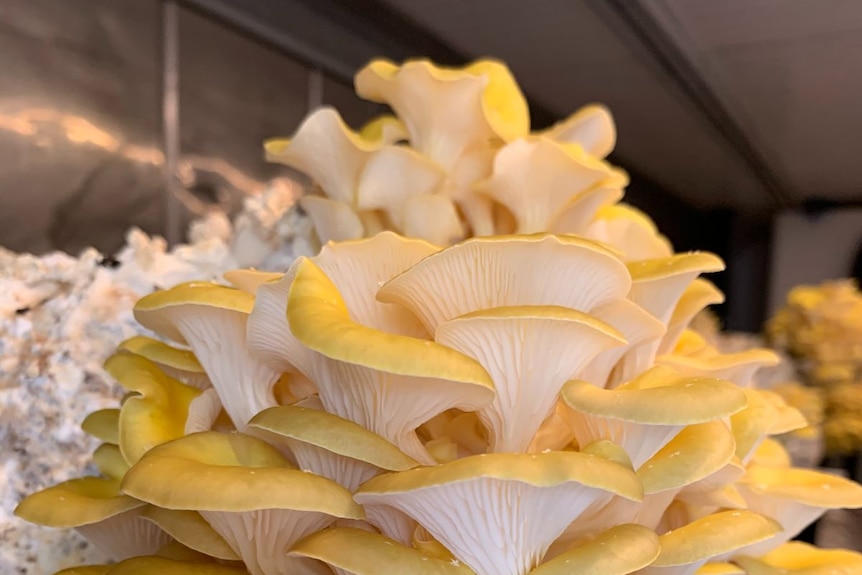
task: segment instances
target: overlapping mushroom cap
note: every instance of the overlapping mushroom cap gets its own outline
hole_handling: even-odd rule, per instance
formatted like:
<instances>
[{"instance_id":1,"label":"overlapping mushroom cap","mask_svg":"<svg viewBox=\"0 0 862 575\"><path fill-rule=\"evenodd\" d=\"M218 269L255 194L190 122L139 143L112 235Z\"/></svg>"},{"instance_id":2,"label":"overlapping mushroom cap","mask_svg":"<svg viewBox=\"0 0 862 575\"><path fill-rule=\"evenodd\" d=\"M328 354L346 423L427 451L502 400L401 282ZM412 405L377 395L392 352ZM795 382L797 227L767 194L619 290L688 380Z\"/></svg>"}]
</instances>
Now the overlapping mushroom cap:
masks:
<instances>
[{"instance_id":1,"label":"overlapping mushroom cap","mask_svg":"<svg viewBox=\"0 0 862 575\"><path fill-rule=\"evenodd\" d=\"M321 193L302 198L324 246L317 256L297 260L284 274L241 269L225 275L228 284L187 283L143 298L134 311L141 324L171 343L143 337L125 341L105 367L129 392L119 409L95 412L83 427L104 442L94 456L102 477L85 478L35 494L22 502L18 513L33 521L99 534L130 519L159 536L144 548L114 552L118 565L83 568L78 573L164 573L547 575L704 574L818 572L859 566L859 555L818 552L786 542L827 508L862 507L862 486L827 475L789 468L787 453L769 437L805 425L804 417L775 394L749 388L754 371L776 360L769 351L724 355L686 329L697 312L723 297L701 274L724 268L717 256L698 252L677 254L646 215L619 202L627 176L604 161L617 138L609 112L591 105L542 133L531 133L526 102L506 67L487 60L454 71L420 60L403 64L374 61L355 77L358 94L394 110L354 133L331 108L312 113L291 139L267 142L268 157L307 172Z\"/></svg>"}]
</instances>

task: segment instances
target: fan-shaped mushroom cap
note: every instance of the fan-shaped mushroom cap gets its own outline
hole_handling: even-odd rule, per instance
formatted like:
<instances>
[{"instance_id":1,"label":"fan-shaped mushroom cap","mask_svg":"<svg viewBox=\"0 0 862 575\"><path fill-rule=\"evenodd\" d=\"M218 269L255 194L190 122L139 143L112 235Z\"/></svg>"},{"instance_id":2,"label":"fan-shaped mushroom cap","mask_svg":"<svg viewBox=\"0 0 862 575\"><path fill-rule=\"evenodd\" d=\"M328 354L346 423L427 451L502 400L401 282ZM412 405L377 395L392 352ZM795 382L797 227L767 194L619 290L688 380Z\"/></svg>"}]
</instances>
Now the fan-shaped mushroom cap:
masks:
<instances>
[{"instance_id":1,"label":"fan-shaped mushroom cap","mask_svg":"<svg viewBox=\"0 0 862 575\"><path fill-rule=\"evenodd\" d=\"M52 527L65 528L74 528L101 551L115 560L154 553L170 540L169 536L156 526L140 518L145 503L119 492L120 480L112 478L85 477L64 482L26 497L15 510L16 515L30 522Z\"/></svg>"},{"instance_id":2,"label":"fan-shaped mushroom cap","mask_svg":"<svg viewBox=\"0 0 862 575\"><path fill-rule=\"evenodd\" d=\"M210 387L209 379L203 367L191 351L173 347L161 341L145 336L135 336L122 342L118 347L118 351L126 351L143 357L155 363L168 375L200 389L205 389Z\"/></svg>"},{"instance_id":3,"label":"fan-shaped mushroom cap","mask_svg":"<svg viewBox=\"0 0 862 575\"><path fill-rule=\"evenodd\" d=\"M673 253L673 249L669 241L659 233L653 221L644 213L630 205L622 203L615 203L601 208L591 223L582 233L584 237L604 243L619 251L624 261L631 262L670 257Z\"/></svg>"},{"instance_id":4,"label":"fan-shaped mushroom cap","mask_svg":"<svg viewBox=\"0 0 862 575\"><path fill-rule=\"evenodd\" d=\"M598 104L591 104L581 108L565 119L555 124L540 134L561 143L578 144L589 154L598 158L604 158L614 149L616 141L616 129L612 116L606 107Z\"/></svg>"},{"instance_id":5,"label":"fan-shaped mushroom cap","mask_svg":"<svg viewBox=\"0 0 862 575\"><path fill-rule=\"evenodd\" d=\"M247 575L247 571L243 568L213 563L203 563L150 555L130 558L113 565L87 567L64 570L55 575L151 575L155 573L162 575Z\"/></svg>"},{"instance_id":6,"label":"fan-shaped mushroom cap","mask_svg":"<svg viewBox=\"0 0 862 575\"><path fill-rule=\"evenodd\" d=\"M473 238L439 252L421 261L382 286L377 297L380 302L402 304L415 314L432 334L441 323L478 310L500 307L528 305L554 305L589 313L595 307L612 300L624 298L629 291L630 281L626 268L610 250L596 243L571 236L537 235L528 236L502 236L487 238Z\"/></svg>"},{"instance_id":7,"label":"fan-shaped mushroom cap","mask_svg":"<svg viewBox=\"0 0 862 575\"><path fill-rule=\"evenodd\" d=\"M735 557L734 561L744 568L746 573L750 575L853 575L862 571L862 554L844 549L823 549L798 541L793 541L785 544L759 558L743 556Z\"/></svg>"},{"instance_id":8,"label":"fan-shaped mushroom cap","mask_svg":"<svg viewBox=\"0 0 862 575\"><path fill-rule=\"evenodd\" d=\"M228 414L238 429L243 429L249 419L267 407L276 405L271 388L280 375L253 357L246 344L246 323L255 301L254 295L232 288L214 285L183 285L146 296L137 303L134 310L135 316L142 325L164 336L189 345L209 376Z\"/></svg>"},{"instance_id":9,"label":"fan-shaped mushroom cap","mask_svg":"<svg viewBox=\"0 0 862 575\"><path fill-rule=\"evenodd\" d=\"M289 297L287 316L293 335L312 351L303 370L318 386L321 401L328 411L360 424L390 441L410 456L427 461L430 457L425 454L414 431L421 423L450 408L473 410L490 402L493 396L493 384L482 366L473 359L432 341L382 331L356 322L351 316L359 313L348 307L332 280L309 259L299 263ZM350 393L345 392L345 385L350 385Z\"/></svg>"},{"instance_id":10,"label":"fan-shaped mushroom cap","mask_svg":"<svg viewBox=\"0 0 862 575\"><path fill-rule=\"evenodd\" d=\"M683 373L694 376L715 377L729 380L744 388L752 387L753 378L757 371L765 367L773 367L779 363L780 358L775 352L765 349L753 349L741 352L724 354L717 353L711 355L693 356L674 354L660 356L655 360L658 364L667 365Z\"/></svg>"},{"instance_id":11,"label":"fan-shaped mushroom cap","mask_svg":"<svg viewBox=\"0 0 862 575\"><path fill-rule=\"evenodd\" d=\"M403 471L418 466L418 462L409 457L388 441L353 422L323 411L296 406L279 406L264 411L251 420L250 426L266 431L283 440L296 457L301 468L334 480L352 492L362 483L382 471Z\"/></svg>"},{"instance_id":12,"label":"fan-shaped mushroom cap","mask_svg":"<svg viewBox=\"0 0 862 575\"><path fill-rule=\"evenodd\" d=\"M503 147L495 156L493 172L490 178L478 184L474 190L489 196L507 208L515 218L517 226L515 232L519 234L530 234L549 230L568 204L583 193L614 177L614 173L610 166L585 153L579 145L565 144L541 137L531 137L514 141ZM531 190L528 195L523 190Z\"/></svg>"},{"instance_id":13,"label":"fan-shaped mushroom cap","mask_svg":"<svg viewBox=\"0 0 862 575\"><path fill-rule=\"evenodd\" d=\"M87 415L81 425L83 431L96 438L106 443L115 444L119 444L119 425L120 409L112 408L98 410Z\"/></svg>"},{"instance_id":14,"label":"fan-shaped mushroom cap","mask_svg":"<svg viewBox=\"0 0 862 575\"><path fill-rule=\"evenodd\" d=\"M773 518L783 526L782 532L768 541L745 550L745 554L755 556L760 555L795 537L807 526L829 509L846 508L862 508L862 485L838 476L807 469L793 468L775 468L749 465L746 473L737 486L750 509Z\"/></svg>"},{"instance_id":15,"label":"fan-shaped mushroom cap","mask_svg":"<svg viewBox=\"0 0 862 575\"><path fill-rule=\"evenodd\" d=\"M437 341L477 360L492 377L496 393L491 404L479 410L478 415L490 432L490 450L498 452L525 452L543 421L552 412L561 388L566 381L578 375L585 365L600 352L625 343L623 336L613 327L587 314L556 306L515 306L488 309L470 313L439 325L435 337Z\"/></svg>"},{"instance_id":16,"label":"fan-shaped mushroom cap","mask_svg":"<svg viewBox=\"0 0 862 575\"><path fill-rule=\"evenodd\" d=\"M798 410L777 402L775 397L766 394L764 390L744 389L747 399L746 408L731 416L730 421L732 430L736 439L736 454L745 464L750 459L759 445L766 439L767 435L783 433L807 426L805 418Z\"/></svg>"},{"instance_id":17,"label":"fan-shaped mushroom cap","mask_svg":"<svg viewBox=\"0 0 862 575\"><path fill-rule=\"evenodd\" d=\"M282 273L261 271L253 269L237 269L230 270L222 274L223 278L227 281L234 287L248 293L254 295L259 287L266 283L280 279L284 274Z\"/></svg>"},{"instance_id":18,"label":"fan-shaped mushroom cap","mask_svg":"<svg viewBox=\"0 0 862 575\"><path fill-rule=\"evenodd\" d=\"M123 456L118 445L105 443L100 445L93 453L93 461L100 473L106 477L121 480L130 466Z\"/></svg>"},{"instance_id":19,"label":"fan-shaped mushroom cap","mask_svg":"<svg viewBox=\"0 0 862 575\"><path fill-rule=\"evenodd\" d=\"M665 332L665 327L658 319L630 300L622 299L609 302L593 309L590 313L619 330L628 343L623 346L616 347L598 354L594 360L590 362L578 378L603 388L607 386L612 371L622 357L630 351L634 353L629 360L632 364L632 369L642 371L648 368L652 362L652 354L650 348L641 344L660 339Z\"/></svg>"},{"instance_id":20,"label":"fan-shaped mushroom cap","mask_svg":"<svg viewBox=\"0 0 862 575\"><path fill-rule=\"evenodd\" d=\"M329 198L349 208L354 205L357 184L361 173L373 151L380 147L380 143L367 140L354 132L345 124L336 110L330 107L322 107L307 117L291 139L270 139L265 144L266 157L270 161L288 165L306 174L319 185Z\"/></svg>"},{"instance_id":21,"label":"fan-shaped mushroom cap","mask_svg":"<svg viewBox=\"0 0 862 575\"><path fill-rule=\"evenodd\" d=\"M398 575L402 574L429 575L473 575L472 571L461 563L434 557L378 534L355 528L333 528L315 533L298 542L289 552L293 555L319 560L331 565L339 574L366 575Z\"/></svg>"},{"instance_id":22,"label":"fan-shaped mushroom cap","mask_svg":"<svg viewBox=\"0 0 862 575\"><path fill-rule=\"evenodd\" d=\"M200 390L180 382L166 375L152 362L142 357L125 353L117 353L104 362L106 371L127 389L137 393L125 401L120 409L119 424L119 446L124 458L132 465L148 450L157 445L183 436L191 402L201 394Z\"/></svg>"},{"instance_id":23,"label":"fan-shaped mushroom cap","mask_svg":"<svg viewBox=\"0 0 862 575\"><path fill-rule=\"evenodd\" d=\"M389 105L406 125L412 147L449 170L470 147L494 139L509 141L529 133L529 113L526 102L510 72L503 64L490 60L481 60L460 69L448 69L435 66L427 60L410 60L399 66L385 60L374 60L356 74L355 83L357 94L364 98Z\"/></svg>"},{"instance_id":24,"label":"fan-shaped mushroom cap","mask_svg":"<svg viewBox=\"0 0 862 575\"><path fill-rule=\"evenodd\" d=\"M171 510L148 505L142 512L142 516L157 525L177 541L189 548L212 557L219 559L233 561L240 559L227 543L203 518L197 511Z\"/></svg>"},{"instance_id":25,"label":"fan-shaped mushroom cap","mask_svg":"<svg viewBox=\"0 0 862 575\"><path fill-rule=\"evenodd\" d=\"M550 452L537 454L488 454L459 459L449 463L379 476L365 483L354 497L362 505L386 505L401 510L415 519L459 559L480 575L525 575L534 568L556 537L588 507L615 494L635 500L642 498L641 485L632 471L601 457L577 452Z\"/></svg>"},{"instance_id":26,"label":"fan-shaped mushroom cap","mask_svg":"<svg viewBox=\"0 0 862 575\"><path fill-rule=\"evenodd\" d=\"M720 561L729 555L744 547L770 538L780 531L780 525L771 519L749 511L739 510L721 512L704 517L676 530L668 532L660 537L661 553L654 563L642 571L645 575L692 575L708 561Z\"/></svg>"},{"instance_id":27,"label":"fan-shaped mushroom cap","mask_svg":"<svg viewBox=\"0 0 862 575\"><path fill-rule=\"evenodd\" d=\"M293 468L277 450L262 440L236 433L200 432L159 446L151 450L126 473L122 486L124 492L167 509L198 511L252 571L265 574L287 572L293 569L316 569L309 561L271 552L286 547L308 534L324 527L338 517L356 519L364 518L362 510L353 500L349 492L331 480ZM165 477L172 477L170 482L160 481Z\"/></svg>"},{"instance_id":28,"label":"fan-shaped mushroom cap","mask_svg":"<svg viewBox=\"0 0 862 575\"><path fill-rule=\"evenodd\" d=\"M612 182L607 182L578 194L560 210L548 230L556 234L566 234L583 236L590 223L601 209L617 202L625 195L620 187Z\"/></svg>"},{"instance_id":29,"label":"fan-shaped mushroom cap","mask_svg":"<svg viewBox=\"0 0 862 575\"><path fill-rule=\"evenodd\" d=\"M660 551L659 540L654 531L640 525L626 524L612 528L540 565L529 575L568 575L574 573L581 575L626 575L647 566L658 557Z\"/></svg>"},{"instance_id":30,"label":"fan-shaped mushroom cap","mask_svg":"<svg viewBox=\"0 0 862 575\"><path fill-rule=\"evenodd\" d=\"M582 381L569 381L561 392L561 398L571 409L568 420L579 444L584 445L598 439L608 439L623 446L629 454L635 467L638 468L651 457L687 425L707 422L736 413L746 406L744 393L731 383L719 380L698 378L683 378L669 370L655 369L615 390L604 390ZM661 385L646 384L647 380L660 380L665 378Z\"/></svg>"},{"instance_id":31,"label":"fan-shaped mushroom cap","mask_svg":"<svg viewBox=\"0 0 862 575\"><path fill-rule=\"evenodd\" d=\"M709 305L724 303L724 294L713 284L704 278L699 278L692 281L682 294L675 307L668 323L667 331L657 351L660 354L670 353L674 348L683 332L689 325L694 317Z\"/></svg>"}]
</instances>

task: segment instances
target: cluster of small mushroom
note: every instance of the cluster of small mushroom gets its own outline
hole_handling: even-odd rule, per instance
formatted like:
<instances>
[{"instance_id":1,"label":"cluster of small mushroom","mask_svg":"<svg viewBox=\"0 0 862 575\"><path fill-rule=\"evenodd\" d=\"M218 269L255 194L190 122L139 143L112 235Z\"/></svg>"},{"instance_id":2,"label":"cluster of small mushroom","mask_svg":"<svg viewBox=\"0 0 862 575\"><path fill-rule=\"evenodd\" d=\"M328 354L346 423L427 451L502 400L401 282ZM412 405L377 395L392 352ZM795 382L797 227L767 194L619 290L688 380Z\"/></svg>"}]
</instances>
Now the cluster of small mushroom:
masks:
<instances>
[{"instance_id":1,"label":"cluster of small mushroom","mask_svg":"<svg viewBox=\"0 0 862 575\"><path fill-rule=\"evenodd\" d=\"M789 293L785 307L778 311L767 325L767 333L775 346L787 349L797 358L810 383L821 388L825 399L825 414L824 433L827 452L834 454L852 453L862 448L862 400L858 399L862 391L862 294L852 279L824 283L817 286L798 286Z\"/></svg>"},{"instance_id":2,"label":"cluster of small mushroom","mask_svg":"<svg viewBox=\"0 0 862 575\"><path fill-rule=\"evenodd\" d=\"M803 416L772 393L750 387L756 370L777 360L765 349L723 355L686 326L701 309L722 299L719 290L698 275L722 269L721 260L705 252L676 254L645 216L619 203L626 177L603 161L616 138L609 114L590 106L545 133L530 134L526 103L505 67L489 60L455 71L414 60L401 66L375 61L356 76L359 95L388 104L398 113L353 134L331 109L312 114L292 140L268 143L269 154L310 174L324 193L302 201L326 245L316 257L297 259L284 275L241 270L225 274L226 283L188 283L144 297L134 309L138 321L167 341L139 337L123 343L105 367L129 392L120 407L91 414L83 427L105 443L93 455L102 476L77 479L30 496L17 508L20 516L45 525L77 528L119 563L66 570L71 574L357 574L547 575L859 573L862 556L789 541L830 507L862 507L862 486L838 477L791 467L786 452L770 437L806 425Z\"/></svg>"}]
</instances>

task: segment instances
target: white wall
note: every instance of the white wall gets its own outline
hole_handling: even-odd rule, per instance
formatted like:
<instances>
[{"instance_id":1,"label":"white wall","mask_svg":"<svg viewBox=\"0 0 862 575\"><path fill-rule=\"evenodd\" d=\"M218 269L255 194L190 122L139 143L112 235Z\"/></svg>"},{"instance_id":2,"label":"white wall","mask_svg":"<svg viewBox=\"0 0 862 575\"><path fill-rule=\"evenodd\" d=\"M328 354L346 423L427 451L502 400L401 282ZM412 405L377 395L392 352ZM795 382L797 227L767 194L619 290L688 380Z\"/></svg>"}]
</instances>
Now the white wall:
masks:
<instances>
[{"instance_id":1,"label":"white wall","mask_svg":"<svg viewBox=\"0 0 862 575\"><path fill-rule=\"evenodd\" d=\"M776 218L773 236L769 306L770 315L781 305L790 289L799 284L820 282L825 280L843 278L849 275L862 238L862 209L850 209L829 211L817 216L806 215L798 212L786 212Z\"/></svg>"}]
</instances>

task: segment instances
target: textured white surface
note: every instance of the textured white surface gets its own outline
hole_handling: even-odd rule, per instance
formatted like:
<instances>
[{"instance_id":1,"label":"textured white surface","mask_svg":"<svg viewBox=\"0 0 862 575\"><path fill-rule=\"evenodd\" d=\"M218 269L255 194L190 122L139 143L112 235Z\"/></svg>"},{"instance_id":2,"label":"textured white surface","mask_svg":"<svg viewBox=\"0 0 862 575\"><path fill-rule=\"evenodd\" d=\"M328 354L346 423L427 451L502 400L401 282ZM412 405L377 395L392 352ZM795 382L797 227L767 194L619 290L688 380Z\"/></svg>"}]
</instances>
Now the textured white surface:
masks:
<instances>
[{"instance_id":1,"label":"textured white surface","mask_svg":"<svg viewBox=\"0 0 862 575\"><path fill-rule=\"evenodd\" d=\"M98 442L81 431L80 424L88 412L115 405L121 392L100 366L120 341L143 330L135 324L131 310L135 300L151 291L194 279L218 279L224 271L244 265L283 271L296 256L310 254L310 228L305 218L294 212L292 190L275 190L248 200L242 213L232 225L220 212L194 223L190 232L191 243L168 250L164 241L132 229L128 234L126 247L112 260L106 260L94 250L87 250L77 258L57 253L39 257L20 255L0 249L0 463L0 575L49 575L62 568L105 559L74 532L34 526L13 516L14 507L27 494L76 476L95 471L87 465Z\"/></svg>"}]
</instances>

